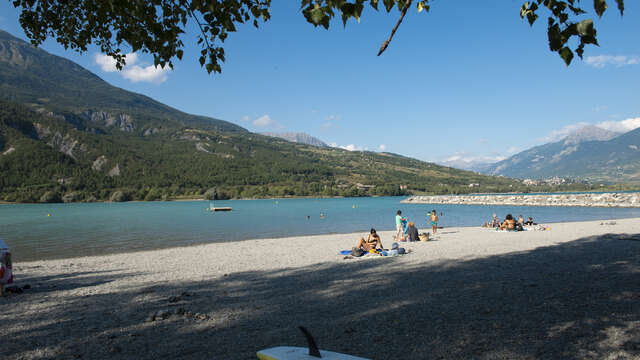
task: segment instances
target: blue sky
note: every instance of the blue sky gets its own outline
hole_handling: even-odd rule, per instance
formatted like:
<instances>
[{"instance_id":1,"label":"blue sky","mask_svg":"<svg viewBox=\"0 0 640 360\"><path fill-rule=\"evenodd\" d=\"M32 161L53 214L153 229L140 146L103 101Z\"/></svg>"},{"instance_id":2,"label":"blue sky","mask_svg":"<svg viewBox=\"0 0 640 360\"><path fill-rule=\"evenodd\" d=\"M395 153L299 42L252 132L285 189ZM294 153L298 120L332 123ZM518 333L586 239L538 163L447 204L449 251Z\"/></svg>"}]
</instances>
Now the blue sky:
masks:
<instances>
[{"instance_id":1,"label":"blue sky","mask_svg":"<svg viewBox=\"0 0 640 360\"><path fill-rule=\"evenodd\" d=\"M531 28L519 18L520 1L434 1L429 14L410 11L386 52L380 57L376 57L377 50L397 20L397 11L390 15L366 9L361 22L350 21L345 30L339 21L328 31L308 24L299 11L299 1L274 0L271 20L256 30L250 25L242 26L224 42L227 59L221 75L208 75L200 68L194 30L185 37L186 54L171 72L148 69L151 58L140 53L127 72L112 72L106 64L99 65L96 49L80 54L64 50L52 40L43 44L45 50L75 61L118 87L141 93L186 112L210 116L236 123L253 131L297 131L309 133L328 143L373 151L385 150L429 161L440 161L458 157L462 159L498 158L559 137L569 129L585 124L596 124L613 129L640 127L640 43L636 40L640 30L640 3L627 0L625 15L622 19L612 6L602 19L595 19L601 47L587 47L584 61L576 60L568 69L556 54L548 51L544 18ZM25 39L17 21L18 13L9 2L0 2L0 28Z\"/></svg>"}]
</instances>

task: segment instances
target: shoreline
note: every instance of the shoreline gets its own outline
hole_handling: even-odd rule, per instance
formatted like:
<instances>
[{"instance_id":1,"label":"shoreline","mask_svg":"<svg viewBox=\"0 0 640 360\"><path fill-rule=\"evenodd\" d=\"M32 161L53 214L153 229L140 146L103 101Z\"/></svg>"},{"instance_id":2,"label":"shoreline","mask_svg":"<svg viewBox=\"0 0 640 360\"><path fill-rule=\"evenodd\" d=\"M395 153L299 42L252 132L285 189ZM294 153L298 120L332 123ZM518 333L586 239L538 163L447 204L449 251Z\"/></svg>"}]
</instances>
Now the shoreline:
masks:
<instances>
[{"instance_id":1,"label":"shoreline","mask_svg":"<svg viewBox=\"0 0 640 360\"><path fill-rule=\"evenodd\" d=\"M512 206L571 207L636 208L640 207L640 193L608 192L600 192L598 193L558 193L536 194L492 194L482 195L478 194L470 195L439 195L429 196L425 195L409 197L401 202L407 204L432 204L471 205L503 205Z\"/></svg>"},{"instance_id":2,"label":"shoreline","mask_svg":"<svg viewBox=\"0 0 640 360\"><path fill-rule=\"evenodd\" d=\"M117 252L105 254L84 256L76 256L61 258L33 260L21 262L14 261L14 266L27 265L38 263L72 261L98 259L131 255L146 256L162 252L190 252L196 248L206 251L221 247L236 247L247 248L242 243L265 243L282 245L286 243L314 242L319 239L330 240L327 245L333 243L338 239L352 239L352 245L340 250L348 249L355 245L360 236L366 235L369 231L365 229L359 232L339 233L329 233L306 235L260 238L256 238L225 242L198 243L187 245L171 246L159 248ZM537 224L542 226L559 225L573 227L583 224L598 225L608 225L613 222L616 226L619 222L628 223L638 223L638 229L640 233L640 218L617 218L619 219L596 220L569 222L546 222ZM492 228L486 228L479 226L457 226L438 228L438 234L463 233L467 234L475 232L486 233L505 233L501 231L496 231ZM377 230L386 249L393 242L392 237L395 233L395 229ZM431 237L431 227L418 228L419 233L429 232ZM403 246L410 246L422 243L398 242ZM511 232L513 234L525 234L531 231ZM14 259L17 254L13 254ZM349 244L345 242L345 246Z\"/></svg>"},{"instance_id":3,"label":"shoreline","mask_svg":"<svg viewBox=\"0 0 640 360\"><path fill-rule=\"evenodd\" d=\"M638 354L625 344L640 337L640 284L637 280L640 258L640 217L615 220L555 223L546 231L503 232L479 227L450 227L439 230L434 241L399 244L412 251L405 256L346 259L337 252L353 247L361 233L288 237L197 245L120 254L13 263L16 286L31 285L22 293L0 298L0 323L0 338L11 339L0 350L0 357L7 360L50 358L89 358L101 360L116 358L156 359L160 357L203 359L253 359L257 350L280 345L304 346L304 339L295 328L301 324L310 330L322 348L372 359L396 359L400 348L404 359L447 358L508 358L512 359L551 358L633 358ZM392 231L380 231L384 246L390 249Z\"/></svg>"},{"instance_id":4,"label":"shoreline","mask_svg":"<svg viewBox=\"0 0 640 360\"><path fill-rule=\"evenodd\" d=\"M425 203L419 198L435 198L442 199L463 197L528 196L572 196L583 195L594 196L606 194L618 194L622 195L635 194L640 194L639 190L603 191L594 190L588 191L537 193L509 192L510 193L476 193L454 194L428 195L400 195L396 196L386 195L369 195L358 197L332 196L296 196L274 197L244 198L234 198L228 199L210 200L200 197L189 198L185 197L170 198L166 200L156 200L152 201L138 200L133 200L117 202L106 200L67 202L46 203L40 202L11 202L0 200L0 205L31 204L69 204L92 203L118 203L141 202L177 202L200 201L232 201L240 200L244 201L257 200L274 200L297 199L330 199L353 198L401 197L407 198L402 202L411 203ZM485 203L451 202L442 202L441 204L463 204L485 205ZM532 204L522 206L586 206L584 205L536 205ZM488 205L496 205L493 203L486 203ZM602 207L612 207L603 204ZM599 205L592 205L595 207L601 206ZM513 204L504 204L507 205L515 205ZM639 205L633 207L640 207Z\"/></svg>"},{"instance_id":5,"label":"shoreline","mask_svg":"<svg viewBox=\"0 0 640 360\"><path fill-rule=\"evenodd\" d=\"M83 259L88 259L100 257L113 257L140 254L144 254L162 251L179 251L182 249L188 249L196 247L206 247L212 245L219 245L240 243L247 242L259 242L264 241L269 242L300 241L301 238L312 240L316 238L336 237L353 239L353 247L361 235L365 237L370 229L363 229L359 231L343 233L323 233L292 236L288 236L257 238L250 238L238 240L221 242L206 242L172 246L160 247L149 249L142 249L126 251L119 251L102 254L83 256L57 257L48 259L42 259L23 261L16 261L16 254L13 252L14 264L24 264L54 261L67 261ZM608 223L621 221L636 220L640 223L640 218L629 218L606 219L568 222L557 221L538 223L537 225L576 224L587 223ZM480 225L475 226L456 226L438 227L438 232L443 231L447 233L451 231L458 232L462 230L466 232L476 230L492 232L494 228L485 228ZM389 249L392 242L392 237L395 233L395 229L378 229L377 233L383 237L383 243ZM428 232L430 235L433 230L429 227L418 228L419 233ZM409 243L399 242L399 244L415 244Z\"/></svg>"}]
</instances>

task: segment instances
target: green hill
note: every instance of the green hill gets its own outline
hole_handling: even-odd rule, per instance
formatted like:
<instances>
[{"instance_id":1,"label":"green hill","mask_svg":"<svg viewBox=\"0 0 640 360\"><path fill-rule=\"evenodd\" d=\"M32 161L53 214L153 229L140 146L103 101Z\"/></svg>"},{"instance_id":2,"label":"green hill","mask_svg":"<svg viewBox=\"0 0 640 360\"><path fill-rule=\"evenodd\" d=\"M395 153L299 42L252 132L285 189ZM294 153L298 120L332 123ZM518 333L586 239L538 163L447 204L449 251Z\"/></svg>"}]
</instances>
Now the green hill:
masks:
<instances>
[{"instance_id":1,"label":"green hill","mask_svg":"<svg viewBox=\"0 0 640 360\"><path fill-rule=\"evenodd\" d=\"M196 198L215 186L219 198L290 196L334 196L399 195L415 192L442 193L476 191L508 191L519 185L512 180L444 167L389 153L359 152L300 144L248 132L239 126L220 120L186 114L144 96L113 87L78 65L35 48L0 31L0 100L0 135L0 200L29 202L42 201L148 200L186 196ZM480 186L469 189L470 182Z\"/></svg>"},{"instance_id":2,"label":"green hill","mask_svg":"<svg viewBox=\"0 0 640 360\"><path fill-rule=\"evenodd\" d=\"M29 104L34 108L43 108L66 116L81 125L90 128L100 121L105 122L110 117L115 119L112 125L118 125L122 123L118 117L124 113L135 120L127 128L134 132L142 132L159 127L194 126L223 131L247 131L240 126L221 120L187 114L160 103L146 96L130 92L110 85L97 76L73 62L38 49L0 29L0 100Z\"/></svg>"}]
</instances>

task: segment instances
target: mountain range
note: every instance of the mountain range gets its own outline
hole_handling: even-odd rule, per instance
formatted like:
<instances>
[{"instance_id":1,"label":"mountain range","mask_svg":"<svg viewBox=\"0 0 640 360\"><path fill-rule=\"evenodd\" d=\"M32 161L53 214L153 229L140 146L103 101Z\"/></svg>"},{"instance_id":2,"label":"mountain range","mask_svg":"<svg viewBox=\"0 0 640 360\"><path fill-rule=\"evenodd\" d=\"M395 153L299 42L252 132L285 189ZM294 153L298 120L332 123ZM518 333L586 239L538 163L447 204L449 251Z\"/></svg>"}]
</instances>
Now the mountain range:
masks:
<instances>
[{"instance_id":1,"label":"mountain range","mask_svg":"<svg viewBox=\"0 0 640 360\"><path fill-rule=\"evenodd\" d=\"M42 201L147 200L180 197L200 197L208 193L220 198L290 196L332 196L401 195L410 192L448 193L469 191L468 183L480 184L474 191L506 191L516 189L520 182L445 167L393 154L355 151L315 146L252 133L237 125L223 120L183 113L146 96L114 87L84 68L66 59L52 55L0 30L0 174L0 200L26 202Z\"/></svg>"},{"instance_id":2,"label":"mountain range","mask_svg":"<svg viewBox=\"0 0 640 360\"><path fill-rule=\"evenodd\" d=\"M514 155L502 161L487 166L483 171L488 174L520 178L542 179L556 176L586 180L596 182L619 183L640 183L640 128L623 134L613 132L594 126L586 126L571 133L561 140L534 147Z\"/></svg>"},{"instance_id":3,"label":"mountain range","mask_svg":"<svg viewBox=\"0 0 640 360\"><path fill-rule=\"evenodd\" d=\"M328 145L322 141L308 134L299 132L283 132L279 133L271 132L263 132L262 135L280 138L288 141L315 146L322 147L327 147Z\"/></svg>"}]
</instances>

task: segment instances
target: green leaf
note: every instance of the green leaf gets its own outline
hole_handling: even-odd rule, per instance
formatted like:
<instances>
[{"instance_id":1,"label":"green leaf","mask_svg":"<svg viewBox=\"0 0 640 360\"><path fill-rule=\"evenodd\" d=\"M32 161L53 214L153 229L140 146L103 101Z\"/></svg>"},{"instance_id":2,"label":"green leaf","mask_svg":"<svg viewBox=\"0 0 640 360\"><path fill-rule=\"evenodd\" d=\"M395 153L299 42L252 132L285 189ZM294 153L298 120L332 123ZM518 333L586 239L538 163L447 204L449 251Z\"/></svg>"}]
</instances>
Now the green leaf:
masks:
<instances>
[{"instance_id":1,"label":"green leaf","mask_svg":"<svg viewBox=\"0 0 640 360\"><path fill-rule=\"evenodd\" d=\"M594 20L588 19L576 24L576 28L577 32L580 36L593 36L595 35L595 31L593 23L593 21Z\"/></svg>"},{"instance_id":2,"label":"green leaf","mask_svg":"<svg viewBox=\"0 0 640 360\"><path fill-rule=\"evenodd\" d=\"M395 1L393 0L383 0L384 5L387 12L390 12L393 7L395 3Z\"/></svg>"},{"instance_id":3,"label":"green leaf","mask_svg":"<svg viewBox=\"0 0 640 360\"><path fill-rule=\"evenodd\" d=\"M316 8L310 11L310 19L313 23L314 25L318 25L322 23L325 16L324 11L320 8Z\"/></svg>"},{"instance_id":4,"label":"green leaf","mask_svg":"<svg viewBox=\"0 0 640 360\"><path fill-rule=\"evenodd\" d=\"M619 10L621 15L623 15L624 11L624 0L616 0L618 7Z\"/></svg>"},{"instance_id":5,"label":"green leaf","mask_svg":"<svg viewBox=\"0 0 640 360\"><path fill-rule=\"evenodd\" d=\"M599 17L603 17L602 16L608 7L606 0L594 0L594 8Z\"/></svg>"},{"instance_id":6,"label":"green leaf","mask_svg":"<svg viewBox=\"0 0 640 360\"><path fill-rule=\"evenodd\" d=\"M427 1L418 1L417 4L417 8L418 12L422 12L424 9L427 13L429 10L429 5L427 5Z\"/></svg>"},{"instance_id":7,"label":"green leaf","mask_svg":"<svg viewBox=\"0 0 640 360\"><path fill-rule=\"evenodd\" d=\"M561 48L558 52L560 56L564 61L567 66L569 66L574 56L573 53L570 48L566 47Z\"/></svg>"}]
</instances>

